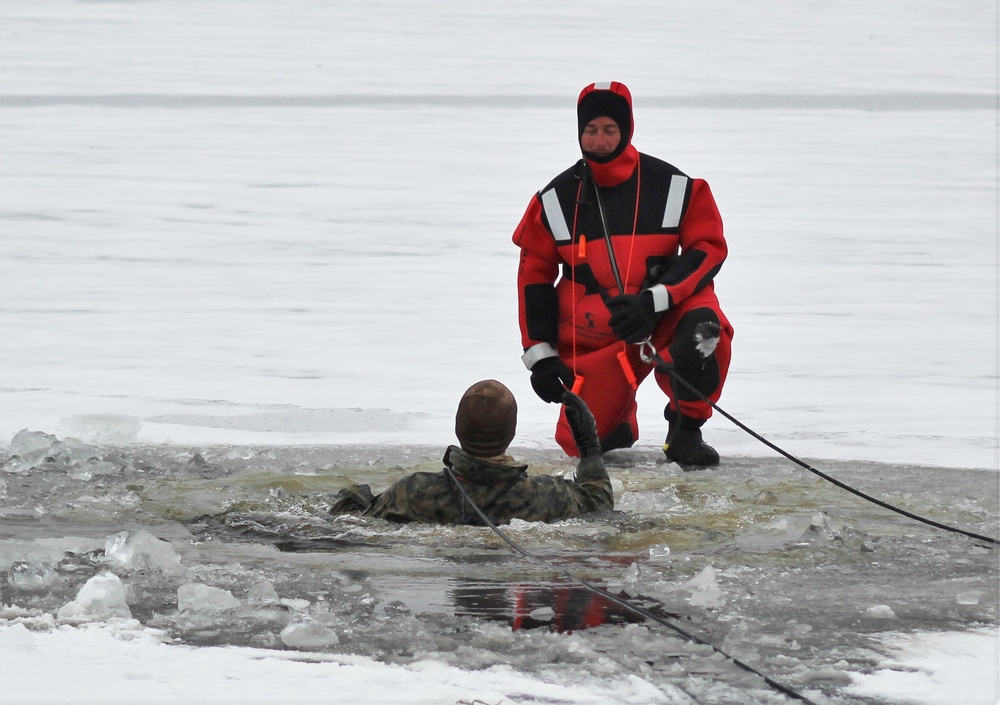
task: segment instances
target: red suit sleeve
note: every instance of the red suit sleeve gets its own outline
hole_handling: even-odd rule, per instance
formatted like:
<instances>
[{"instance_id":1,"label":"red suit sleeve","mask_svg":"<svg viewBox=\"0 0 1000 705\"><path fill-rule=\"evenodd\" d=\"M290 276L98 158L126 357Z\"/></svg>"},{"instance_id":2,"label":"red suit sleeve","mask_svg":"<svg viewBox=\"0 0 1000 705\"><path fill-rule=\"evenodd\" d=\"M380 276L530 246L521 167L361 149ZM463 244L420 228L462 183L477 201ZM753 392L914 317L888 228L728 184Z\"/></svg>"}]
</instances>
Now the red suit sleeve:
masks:
<instances>
[{"instance_id":1,"label":"red suit sleeve","mask_svg":"<svg viewBox=\"0 0 1000 705\"><path fill-rule=\"evenodd\" d=\"M693 183L688 207L681 223L679 239L680 255L670 268L657 281L667 287L672 305L681 302L710 284L728 255L728 247L723 234L722 218L707 182L696 178Z\"/></svg>"},{"instance_id":2,"label":"red suit sleeve","mask_svg":"<svg viewBox=\"0 0 1000 705\"><path fill-rule=\"evenodd\" d=\"M540 343L547 343L556 349L558 341L558 304L554 284L558 276L561 259L550 231L543 218L543 211L540 197L536 194L529 204L513 236L513 241L521 250L517 280L519 315L519 322L522 338L522 345L525 350Z\"/></svg>"}]
</instances>

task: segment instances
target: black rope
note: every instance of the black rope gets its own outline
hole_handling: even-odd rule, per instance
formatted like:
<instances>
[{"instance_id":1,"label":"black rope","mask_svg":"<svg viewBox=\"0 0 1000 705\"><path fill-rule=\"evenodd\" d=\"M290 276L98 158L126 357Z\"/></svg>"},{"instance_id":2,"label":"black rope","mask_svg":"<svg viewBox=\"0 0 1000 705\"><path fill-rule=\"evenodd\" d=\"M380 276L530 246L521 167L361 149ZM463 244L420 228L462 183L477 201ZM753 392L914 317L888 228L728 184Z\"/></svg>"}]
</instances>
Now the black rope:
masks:
<instances>
[{"instance_id":1,"label":"black rope","mask_svg":"<svg viewBox=\"0 0 1000 705\"><path fill-rule=\"evenodd\" d=\"M526 550L508 536L479 508L456 478L450 468L445 466L444 470L468 503L476 512L481 520L509 546L520 555L559 573L564 578L582 586L589 591L630 611L667 627L691 642L708 647L744 670L760 677L772 688L786 695L809 705L818 704L785 685L767 676L748 664L732 656L710 643L698 637L670 621L628 600L575 576Z\"/></svg>"},{"instance_id":2,"label":"black rope","mask_svg":"<svg viewBox=\"0 0 1000 705\"><path fill-rule=\"evenodd\" d=\"M919 522L947 531L963 535L981 541L996 545L1000 542L996 539L941 523L918 515L871 496L826 474L784 450L744 424L709 399L677 373L673 366L665 361L659 354L654 352L651 357L657 362L656 371L661 374L669 374L670 378L680 383L741 429L794 463L823 479L865 500Z\"/></svg>"},{"instance_id":3,"label":"black rope","mask_svg":"<svg viewBox=\"0 0 1000 705\"><path fill-rule=\"evenodd\" d=\"M460 501L455 495L455 487L461 488L460 482L451 470L450 466L444 466L449 470L448 474L448 478L452 481L449 485L449 491L453 502L460 508L462 519L462 525L475 525L475 518L469 520L466 516L465 501ZM482 512L488 511L508 492L526 475L526 469L522 469L515 477L510 480L491 498L481 506ZM468 495L463 490L461 493L464 499L468 499ZM480 509L478 506L472 503L473 508Z\"/></svg>"}]
</instances>

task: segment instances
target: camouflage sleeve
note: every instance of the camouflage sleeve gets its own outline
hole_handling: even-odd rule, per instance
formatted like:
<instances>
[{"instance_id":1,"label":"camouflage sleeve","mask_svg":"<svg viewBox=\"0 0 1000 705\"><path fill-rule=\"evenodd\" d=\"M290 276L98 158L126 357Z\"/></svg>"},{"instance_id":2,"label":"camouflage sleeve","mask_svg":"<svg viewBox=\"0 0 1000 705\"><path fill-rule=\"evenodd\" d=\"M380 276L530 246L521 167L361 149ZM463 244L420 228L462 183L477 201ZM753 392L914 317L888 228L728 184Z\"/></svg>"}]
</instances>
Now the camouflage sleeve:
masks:
<instances>
[{"instance_id":1,"label":"camouflage sleeve","mask_svg":"<svg viewBox=\"0 0 1000 705\"><path fill-rule=\"evenodd\" d=\"M601 455L583 457L578 465L575 480L586 497L586 502L591 508L583 511L594 511L602 509L614 509L614 500L611 482Z\"/></svg>"},{"instance_id":2,"label":"camouflage sleeve","mask_svg":"<svg viewBox=\"0 0 1000 705\"><path fill-rule=\"evenodd\" d=\"M502 506L509 518L521 518L526 520L551 522L575 517L591 512L613 508L613 494L610 481L601 456L594 456L580 460L575 480L547 475L530 475L518 490L505 497Z\"/></svg>"},{"instance_id":3,"label":"camouflage sleeve","mask_svg":"<svg viewBox=\"0 0 1000 705\"><path fill-rule=\"evenodd\" d=\"M396 522L417 522L447 524L459 522L458 510L446 480L442 473L418 472L400 479L375 498L363 514Z\"/></svg>"},{"instance_id":4,"label":"camouflage sleeve","mask_svg":"<svg viewBox=\"0 0 1000 705\"><path fill-rule=\"evenodd\" d=\"M368 509L375 499L368 484L353 484L340 490L334 498L334 502L330 509L330 514L337 515L348 513L363 512Z\"/></svg>"}]
</instances>

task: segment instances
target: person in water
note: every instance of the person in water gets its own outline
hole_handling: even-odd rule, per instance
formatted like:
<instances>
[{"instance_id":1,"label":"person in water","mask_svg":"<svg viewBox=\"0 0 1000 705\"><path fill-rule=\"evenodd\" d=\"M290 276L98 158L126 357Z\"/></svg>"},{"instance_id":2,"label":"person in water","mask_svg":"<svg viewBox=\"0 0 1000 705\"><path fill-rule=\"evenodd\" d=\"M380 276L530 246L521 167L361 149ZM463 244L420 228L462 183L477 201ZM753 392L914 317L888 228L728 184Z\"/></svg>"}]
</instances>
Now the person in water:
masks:
<instances>
[{"instance_id":1,"label":"person in water","mask_svg":"<svg viewBox=\"0 0 1000 705\"><path fill-rule=\"evenodd\" d=\"M381 494L373 495L368 485L353 485L340 491L331 510L333 514L356 513L397 522L418 522L444 524L478 524L481 519L461 490L496 524L508 523L514 518L529 521L552 522L612 508L614 503L611 484L602 456L594 417L580 397L566 390L561 399L580 459L574 479L527 473L528 467L506 454L515 435L517 416L516 400L508 388L497 380L483 380L472 385L461 398L456 414L455 431L459 446L449 445L443 457L445 468L438 472L417 472L397 480Z\"/></svg>"}]
</instances>

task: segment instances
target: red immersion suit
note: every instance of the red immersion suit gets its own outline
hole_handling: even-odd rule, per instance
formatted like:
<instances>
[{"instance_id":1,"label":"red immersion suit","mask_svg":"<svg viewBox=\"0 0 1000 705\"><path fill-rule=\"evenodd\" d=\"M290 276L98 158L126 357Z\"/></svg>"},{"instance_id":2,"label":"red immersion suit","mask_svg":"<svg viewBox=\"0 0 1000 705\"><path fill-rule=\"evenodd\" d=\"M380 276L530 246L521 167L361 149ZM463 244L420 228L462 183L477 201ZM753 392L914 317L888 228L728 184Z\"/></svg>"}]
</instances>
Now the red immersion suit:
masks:
<instances>
[{"instance_id":1,"label":"red immersion suit","mask_svg":"<svg viewBox=\"0 0 1000 705\"><path fill-rule=\"evenodd\" d=\"M608 297L651 291L658 320L649 339L657 351L686 380L714 402L720 395L730 363L732 328L721 309L712 283L727 255L721 217L707 182L688 176L672 165L637 151L631 143L632 98L623 84L593 84L582 91L580 101L591 92L603 91L626 107L620 147L608 160L586 158L557 176L532 198L512 238L521 251L518 275L519 320L527 367L556 354L577 375L578 393L593 412L601 441L612 438L611 447L629 447L639 437L635 396L637 387L654 369L641 361L638 347L621 340L609 325ZM669 398L668 410L699 425L712 414L711 406L686 389L672 390L669 375L655 373L656 382ZM576 446L562 413L554 437L568 455L576 455ZM615 259L609 256L609 240Z\"/></svg>"}]
</instances>

